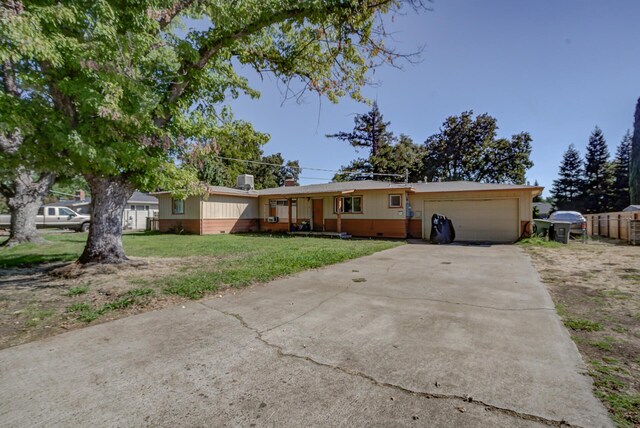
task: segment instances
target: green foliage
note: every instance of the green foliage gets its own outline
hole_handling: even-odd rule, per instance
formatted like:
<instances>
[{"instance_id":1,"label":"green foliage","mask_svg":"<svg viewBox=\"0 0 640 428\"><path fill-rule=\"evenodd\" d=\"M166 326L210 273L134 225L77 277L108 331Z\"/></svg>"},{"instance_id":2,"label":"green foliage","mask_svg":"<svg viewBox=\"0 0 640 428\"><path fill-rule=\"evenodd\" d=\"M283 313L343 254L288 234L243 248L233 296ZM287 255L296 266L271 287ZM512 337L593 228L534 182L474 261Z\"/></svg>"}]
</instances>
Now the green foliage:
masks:
<instances>
[{"instance_id":1,"label":"green foliage","mask_svg":"<svg viewBox=\"0 0 640 428\"><path fill-rule=\"evenodd\" d=\"M154 291L148 288L144 288L140 289L133 289L127 292L114 301L106 303L100 307L94 308L90 303L84 302L74 304L67 307L67 313L74 313L79 321L89 323L102 316L110 311L115 311L125 309L135 304L144 302L140 298L152 295Z\"/></svg>"},{"instance_id":2,"label":"green foliage","mask_svg":"<svg viewBox=\"0 0 640 428\"><path fill-rule=\"evenodd\" d=\"M390 122L385 122L376 101L370 111L364 114L357 114L354 118L354 129L350 132L339 132L335 134L328 134L327 137L334 138L347 142L353 147L357 149L364 148L368 149L369 161L367 165L366 161L357 169L367 174L384 172L376 160L382 157L382 151L385 146L390 147L394 140L393 134L388 129ZM353 179L358 177L347 175L342 179ZM358 164L352 166L358 166Z\"/></svg>"},{"instance_id":3,"label":"green foliage","mask_svg":"<svg viewBox=\"0 0 640 428\"><path fill-rule=\"evenodd\" d=\"M600 128L596 127L590 136L586 151L585 160L583 197L585 213L598 213L607 212L612 210L612 192L614 180L613 171L609 162L609 153L606 141Z\"/></svg>"},{"instance_id":4,"label":"green foliage","mask_svg":"<svg viewBox=\"0 0 640 428\"><path fill-rule=\"evenodd\" d=\"M84 294L88 292L89 288L89 286L84 285L86 286L79 286L70 288L66 294L69 296L75 296Z\"/></svg>"},{"instance_id":5,"label":"green foliage","mask_svg":"<svg viewBox=\"0 0 640 428\"><path fill-rule=\"evenodd\" d=\"M0 60L9 59L15 63L18 80L28 86L34 97L20 99L4 97L0 102L7 129L22 128L33 153L38 150L38 158L86 176L124 176L140 190L150 190L168 186L166 171L183 147L199 142L231 140L241 146L246 143L241 137L254 132L243 132L242 124L228 121L227 100L244 93L254 97L259 95L238 72L243 66L270 73L293 89L299 81L300 88L319 93L334 101L346 95L361 101L360 87L366 82L366 73L378 58L387 63L400 57L384 45L384 35L377 18L398 6L395 2L373 4L356 1L317 1L249 0L231 6L225 1L215 1L174 3L140 2L123 7L119 2L85 2L69 1L52 4L26 3L23 10L2 23L3 47L0 51ZM181 27L180 22L197 18L206 28ZM197 179L197 175L180 176L169 174L172 178ZM184 188L186 182L180 181L170 188Z\"/></svg>"},{"instance_id":6,"label":"green foliage","mask_svg":"<svg viewBox=\"0 0 640 428\"><path fill-rule=\"evenodd\" d=\"M631 204L640 204L640 97L636 105L634 120L634 127L631 145L631 154L629 175L630 191L630 200Z\"/></svg>"},{"instance_id":7,"label":"green foliage","mask_svg":"<svg viewBox=\"0 0 640 428\"><path fill-rule=\"evenodd\" d=\"M348 260L391 248L403 244L398 241L370 240L342 240L248 234L220 235L179 235L134 233L124 235L123 240L128 253L137 257L210 257L214 259L198 268L190 268L181 274L163 279L164 292L193 298L197 298L222 286L242 286L259 281L268 281L277 277ZM39 254L48 260L69 255L72 259L80 254L86 238L77 234L52 234L45 237L54 244L37 247L19 246L0 253L0 265L6 264L7 260ZM101 308L94 308L84 302L69 307L68 312L78 313L85 321L89 322L101 315ZM129 304L129 300L151 295L153 289L145 287L132 290L120 297L118 303L109 305L108 309Z\"/></svg>"},{"instance_id":8,"label":"green foliage","mask_svg":"<svg viewBox=\"0 0 640 428\"><path fill-rule=\"evenodd\" d=\"M589 332L602 330L602 325L599 323L584 319L576 318L568 318L564 320L564 323L567 327L577 331L587 331Z\"/></svg>"},{"instance_id":9,"label":"green foliage","mask_svg":"<svg viewBox=\"0 0 640 428\"><path fill-rule=\"evenodd\" d=\"M25 325L29 327L36 327L39 323L47 318L51 317L55 313L52 311L39 308L37 305L29 305L22 310L22 312L27 319Z\"/></svg>"},{"instance_id":10,"label":"green foliage","mask_svg":"<svg viewBox=\"0 0 640 428\"><path fill-rule=\"evenodd\" d=\"M299 164L298 160L292 161L285 161L280 153L264 156L259 160L265 164L248 164L247 172L254 175L255 189L263 189L283 186L285 178L290 177L297 181L300 173ZM275 166L273 164L282 166ZM233 186L235 188L235 181Z\"/></svg>"},{"instance_id":11,"label":"green foliage","mask_svg":"<svg viewBox=\"0 0 640 428\"><path fill-rule=\"evenodd\" d=\"M533 202L545 202L542 197L542 195L538 195L533 198ZM540 186L538 181L537 178L534 182L534 186L537 187L539 187Z\"/></svg>"},{"instance_id":12,"label":"green foliage","mask_svg":"<svg viewBox=\"0 0 640 428\"><path fill-rule=\"evenodd\" d=\"M402 134L397 139L388 128L391 122L385 122L376 102L374 102L371 110L364 114L356 115L354 119L354 129L350 132L340 132L326 136L348 142L357 149L368 148L368 157L356 159L340 169L356 173L339 173L334 176L334 181L343 181L369 179L373 179L381 181L402 181L407 173L409 181L415 182L423 178L423 161L424 151L421 146L414 144L409 136Z\"/></svg>"},{"instance_id":13,"label":"green foliage","mask_svg":"<svg viewBox=\"0 0 640 428\"><path fill-rule=\"evenodd\" d=\"M613 173L614 179L613 188L612 203L611 207L613 211L621 211L625 208L630 205L630 176L631 144L632 140L630 132L628 130L617 149L613 164Z\"/></svg>"},{"instance_id":14,"label":"green foliage","mask_svg":"<svg viewBox=\"0 0 640 428\"><path fill-rule=\"evenodd\" d=\"M559 170L558 179L554 180L552 188L550 193L554 199L556 208L560 210L576 210L580 211L582 207L581 200L584 184L582 162L580 158L580 154L573 144L570 144L567 150L564 154Z\"/></svg>"},{"instance_id":15,"label":"green foliage","mask_svg":"<svg viewBox=\"0 0 640 428\"><path fill-rule=\"evenodd\" d=\"M524 184L526 171L533 166L530 156L532 139L528 133L524 132L514 135L510 139L497 137L497 120L486 113L473 117L473 111L467 111L458 116L449 116L443 124L440 132L429 137L424 143L426 154L424 160L427 181L452 181L465 180L469 181Z\"/></svg>"},{"instance_id":16,"label":"green foliage","mask_svg":"<svg viewBox=\"0 0 640 428\"><path fill-rule=\"evenodd\" d=\"M525 247L537 247L556 248L560 248L563 244L556 241L550 241L545 238L534 236L535 237L525 238L519 241L518 240L518 245Z\"/></svg>"},{"instance_id":17,"label":"green foliage","mask_svg":"<svg viewBox=\"0 0 640 428\"><path fill-rule=\"evenodd\" d=\"M178 295L192 299L197 299L224 286L241 287L257 282L265 282L281 276L289 275L307 269L312 269L366 255L396 246L401 243L389 241L348 241L312 238L269 237L265 235L247 236L235 236L229 235L207 240L212 247L208 252L220 245L240 245L240 247L228 249L227 254L235 256L220 260L213 267L197 269L183 276L178 276L167 281L164 289L166 293Z\"/></svg>"}]
</instances>

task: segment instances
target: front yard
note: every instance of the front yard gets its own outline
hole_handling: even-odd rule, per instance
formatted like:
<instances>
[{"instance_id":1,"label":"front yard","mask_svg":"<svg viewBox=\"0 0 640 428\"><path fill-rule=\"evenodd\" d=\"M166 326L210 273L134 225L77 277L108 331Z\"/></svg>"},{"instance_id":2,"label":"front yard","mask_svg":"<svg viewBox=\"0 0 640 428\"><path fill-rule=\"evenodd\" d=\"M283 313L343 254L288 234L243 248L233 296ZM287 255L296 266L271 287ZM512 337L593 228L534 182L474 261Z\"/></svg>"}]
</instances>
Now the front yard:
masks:
<instances>
[{"instance_id":1,"label":"front yard","mask_svg":"<svg viewBox=\"0 0 640 428\"><path fill-rule=\"evenodd\" d=\"M187 299L197 299L210 295L231 292L240 287L370 254L402 244L397 241L367 240L343 240L243 234L206 236L144 234L128 234L124 236L124 246L132 261L128 264L116 266L93 266L81 269L71 263L81 254L87 235L76 233L52 233L44 235L48 242L40 246L28 244L9 249L0 249L0 349L53 335L91 323L105 321L178 303Z\"/></svg>"},{"instance_id":2,"label":"front yard","mask_svg":"<svg viewBox=\"0 0 640 428\"><path fill-rule=\"evenodd\" d=\"M524 245L531 256L556 305L556 309L579 349L589 369L589 374L593 377L595 392L609 410L614 421L621 427L631 427L640 426L640 248L627 245L617 245L613 242L589 241L589 244L573 243L566 245L556 244Z\"/></svg>"}]
</instances>

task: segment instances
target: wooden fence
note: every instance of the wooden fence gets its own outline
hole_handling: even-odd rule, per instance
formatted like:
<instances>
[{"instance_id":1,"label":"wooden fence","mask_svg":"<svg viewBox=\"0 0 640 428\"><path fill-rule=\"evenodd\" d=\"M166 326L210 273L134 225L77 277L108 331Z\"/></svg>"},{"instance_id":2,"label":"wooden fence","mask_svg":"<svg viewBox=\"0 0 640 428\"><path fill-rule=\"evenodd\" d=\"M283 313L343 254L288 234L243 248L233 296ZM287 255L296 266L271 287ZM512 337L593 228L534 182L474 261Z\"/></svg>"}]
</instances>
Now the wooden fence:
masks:
<instances>
[{"instance_id":1,"label":"wooden fence","mask_svg":"<svg viewBox=\"0 0 640 428\"><path fill-rule=\"evenodd\" d=\"M630 221L635 220L640 220L640 212L616 212L597 214L584 214L587 224L587 234L590 236L599 236L628 241L632 240L629 233L630 225Z\"/></svg>"}]
</instances>

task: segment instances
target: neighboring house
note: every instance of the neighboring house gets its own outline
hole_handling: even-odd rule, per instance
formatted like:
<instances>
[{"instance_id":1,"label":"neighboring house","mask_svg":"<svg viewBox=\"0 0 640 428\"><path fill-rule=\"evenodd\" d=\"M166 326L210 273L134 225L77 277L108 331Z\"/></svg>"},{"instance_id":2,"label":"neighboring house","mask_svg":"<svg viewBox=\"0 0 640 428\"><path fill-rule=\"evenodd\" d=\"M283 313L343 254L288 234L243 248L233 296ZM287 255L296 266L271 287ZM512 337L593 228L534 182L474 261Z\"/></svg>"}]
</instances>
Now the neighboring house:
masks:
<instances>
[{"instance_id":1,"label":"neighboring house","mask_svg":"<svg viewBox=\"0 0 640 428\"><path fill-rule=\"evenodd\" d=\"M159 198L159 227L161 231L180 230L197 234L208 234L256 231L279 231L298 230L304 222L312 231L331 232L344 232L357 237L430 238L431 216L436 213L449 217L453 222L456 232L456 239L460 241L480 241L513 242L532 226L532 198L542 193L543 188L531 186L466 182L411 183L403 184L373 181L352 181L293 187L287 183L283 187L260 190L246 190L211 186L207 196L191 196L184 200L172 198L169 192L153 193Z\"/></svg>"},{"instance_id":2,"label":"neighboring house","mask_svg":"<svg viewBox=\"0 0 640 428\"><path fill-rule=\"evenodd\" d=\"M129 199L123 213L122 222L123 229L139 230L147 228L147 217L157 217L158 211L158 199L151 195L136 190ZM86 197L82 190L76 191L75 199L63 200L46 205L49 206L65 206L70 208L80 214L90 214L91 197Z\"/></svg>"},{"instance_id":3,"label":"neighboring house","mask_svg":"<svg viewBox=\"0 0 640 428\"><path fill-rule=\"evenodd\" d=\"M550 214L553 209L552 204L545 202L534 202L532 203L533 207L538 207L538 214L541 219L545 219L549 217Z\"/></svg>"},{"instance_id":4,"label":"neighboring house","mask_svg":"<svg viewBox=\"0 0 640 428\"><path fill-rule=\"evenodd\" d=\"M627 207L622 211L625 212L640 211L640 205L631 205Z\"/></svg>"}]
</instances>

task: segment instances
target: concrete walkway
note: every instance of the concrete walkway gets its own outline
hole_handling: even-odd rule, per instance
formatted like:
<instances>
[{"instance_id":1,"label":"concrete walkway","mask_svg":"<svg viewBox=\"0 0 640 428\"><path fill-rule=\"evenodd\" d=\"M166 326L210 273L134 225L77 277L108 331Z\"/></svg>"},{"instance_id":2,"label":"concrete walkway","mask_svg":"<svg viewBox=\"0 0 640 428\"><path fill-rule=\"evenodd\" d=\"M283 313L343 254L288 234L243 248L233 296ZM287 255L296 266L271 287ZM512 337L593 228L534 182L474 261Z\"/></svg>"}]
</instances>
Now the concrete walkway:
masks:
<instances>
[{"instance_id":1,"label":"concrete walkway","mask_svg":"<svg viewBox=\"0 0 640 428\"><path fill-rule=\"evenodd\" d=\"M135 316L0 351L0 426L16 426L495 426L514 427L574 425L588 427L612 426L605 410L593 394L579 354L555 313L552 301L524 253L514 246L483 247L407 245L345 263L305 273L229 295Z\"/></svg>"}]
</instances>

